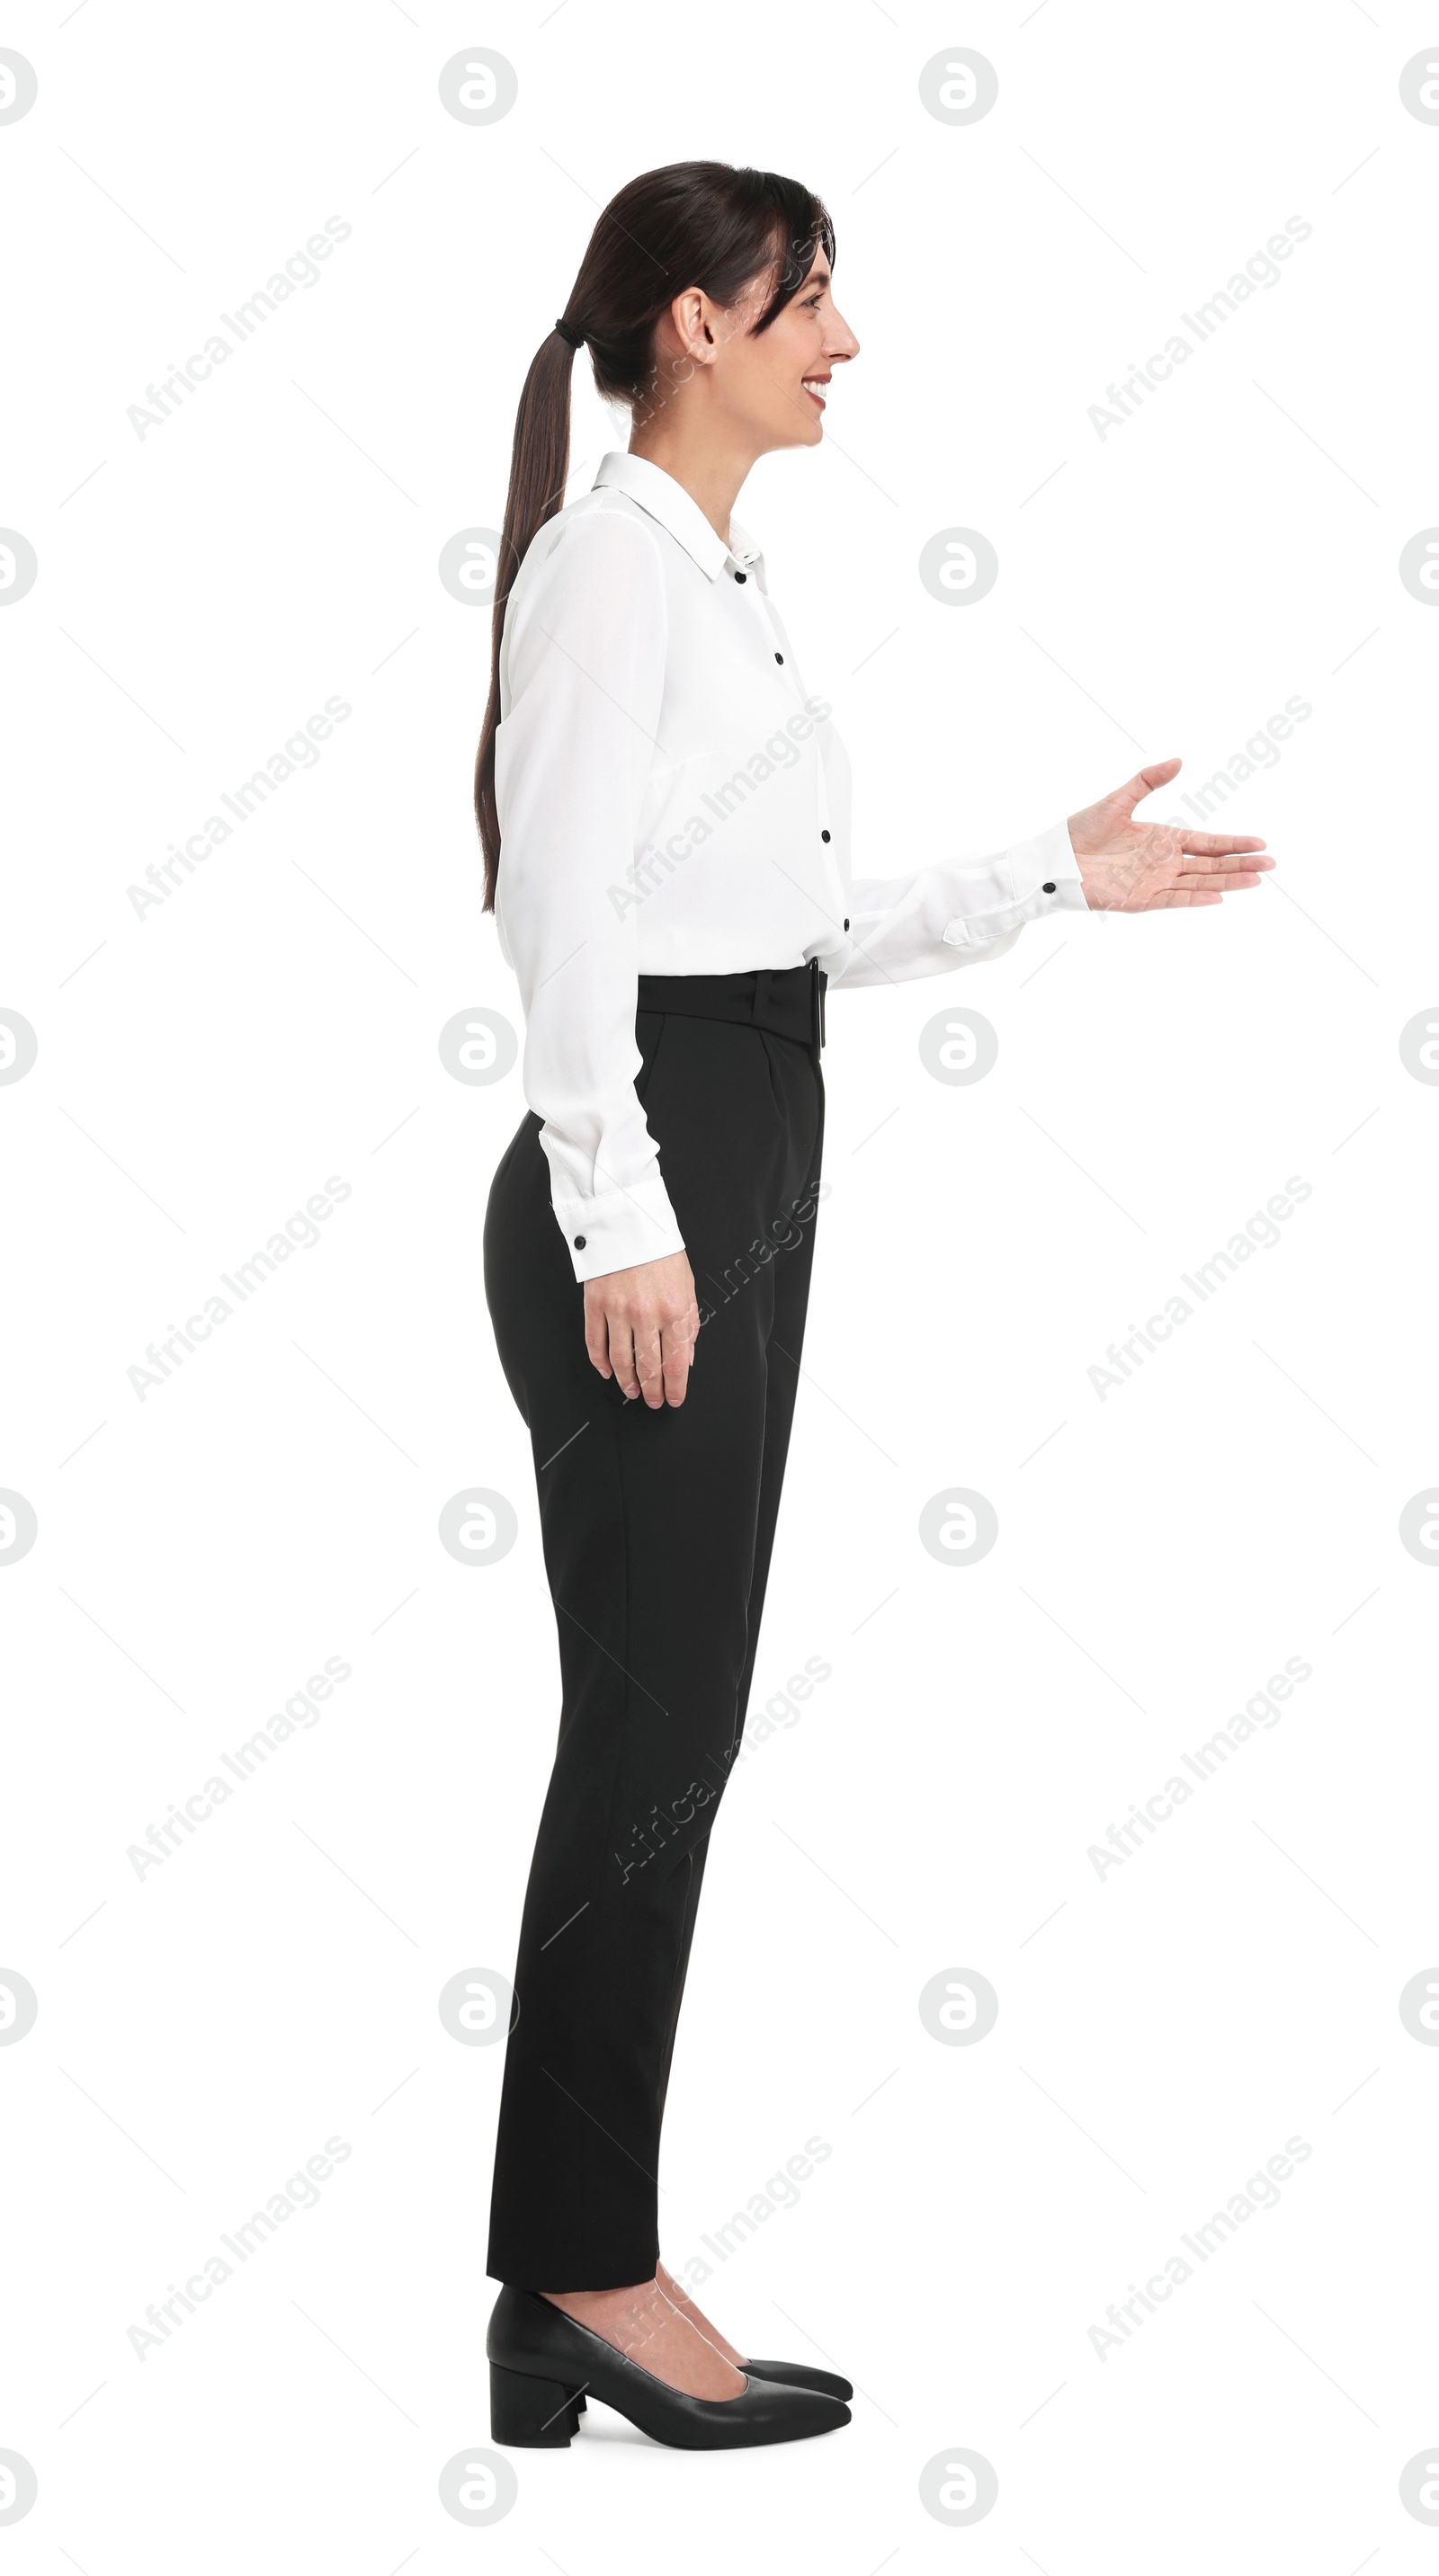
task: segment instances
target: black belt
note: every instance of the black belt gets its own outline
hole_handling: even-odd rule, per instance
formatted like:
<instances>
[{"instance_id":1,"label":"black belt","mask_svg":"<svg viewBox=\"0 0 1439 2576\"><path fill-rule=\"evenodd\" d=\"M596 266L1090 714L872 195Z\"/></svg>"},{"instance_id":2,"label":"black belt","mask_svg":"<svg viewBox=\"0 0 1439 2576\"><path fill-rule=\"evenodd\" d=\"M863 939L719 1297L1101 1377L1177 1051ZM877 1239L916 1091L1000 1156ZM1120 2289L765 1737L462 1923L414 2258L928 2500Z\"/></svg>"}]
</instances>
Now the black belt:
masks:
<instances>
[{"instance_id":1,"label":"black belt","mask_svg":"<svg viewBox=\"0 0 1439 2576\"><path fill-rule=\"evenodd\" d=\"M754 1027L796 1040L819 1054L825 1039L824 997L828 978L814 959L808 965L785 970L761 970L725 975L639 975L637 1009L720 1020Z\"/></svg>"}]
</instances>

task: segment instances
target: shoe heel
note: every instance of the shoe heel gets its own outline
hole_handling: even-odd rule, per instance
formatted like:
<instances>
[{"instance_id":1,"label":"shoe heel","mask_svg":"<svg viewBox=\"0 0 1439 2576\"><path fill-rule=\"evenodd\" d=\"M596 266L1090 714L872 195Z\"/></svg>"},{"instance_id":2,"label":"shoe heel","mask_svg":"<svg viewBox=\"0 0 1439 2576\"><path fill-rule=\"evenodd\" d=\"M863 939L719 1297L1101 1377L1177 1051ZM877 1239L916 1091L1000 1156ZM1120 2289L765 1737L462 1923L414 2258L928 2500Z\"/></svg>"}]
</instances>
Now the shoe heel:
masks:
<instances>
[{"instance_id":1,"label":"shoe heel","mask_svg":"<svg viewBox=\"0 0 1439 2576\"><path fill-rule=\"evenodd\" d=\"M514 2372L490 2363L490 2403L491 2437L496 2443L512 2447L554 2448L567 2447L578 2430L579 2393L559 2383Z\"/></svg>"}]
</instances>

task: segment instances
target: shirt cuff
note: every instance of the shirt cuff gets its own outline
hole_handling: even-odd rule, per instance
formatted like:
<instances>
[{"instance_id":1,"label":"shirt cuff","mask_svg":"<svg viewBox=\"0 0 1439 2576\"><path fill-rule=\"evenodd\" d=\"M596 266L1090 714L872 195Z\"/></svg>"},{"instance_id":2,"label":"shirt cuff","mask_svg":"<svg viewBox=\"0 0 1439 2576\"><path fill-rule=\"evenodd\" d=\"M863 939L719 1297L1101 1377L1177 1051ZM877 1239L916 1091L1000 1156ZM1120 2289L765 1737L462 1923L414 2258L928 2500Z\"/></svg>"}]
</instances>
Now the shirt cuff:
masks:
<instances>
[{"instance_id":1,"label":"shirt cuff","mask_svg":"<svg viewBox=\"0 0 1439 2576\"><path fill-rule=\"evenodd\" d=\"M577 1282L664 1257L685 1248L656 1160L629 1187L608 1191L586 1200L570 1198L553 1201L555 1216L564 1235Z\"/></svg>"},{"instance_id":2,"label":"shirt cuff","mask_svg":"<svg viewBox=\"0 0 1439 2576\"><path fill-rule=\"evenodd\" d=\"M1062 820L1036 836L1005 851L1001 865L1009 874L1011 900L987 912L951 920L943 932L944 944L958 948L979 948L1018 931L1028 922L1064 910L1088 911L1080 869L1071 843L1067 820Z\"/></svg>"}]
</instances>

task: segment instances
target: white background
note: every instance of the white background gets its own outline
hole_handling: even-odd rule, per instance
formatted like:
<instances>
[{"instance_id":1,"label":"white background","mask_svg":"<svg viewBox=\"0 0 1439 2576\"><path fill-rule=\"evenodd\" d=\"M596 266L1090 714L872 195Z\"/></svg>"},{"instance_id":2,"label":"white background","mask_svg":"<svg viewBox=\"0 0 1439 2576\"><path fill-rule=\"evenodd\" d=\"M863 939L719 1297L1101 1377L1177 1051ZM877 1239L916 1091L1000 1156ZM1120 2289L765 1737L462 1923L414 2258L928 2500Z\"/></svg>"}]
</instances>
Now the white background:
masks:
<instances>
[{"instance_id":1,"label":"white background","mask_svg":"<svg viewBox=\"0 0 1439 2576\"><path fill-rule=\"evenodd\" d=\"M38 1992L36 2027L0 2056L9 2162L2 2447L33 2463L39 2501L0 2541L13 2569L628 2569L637 2564L1080 2570L1430 2568L1438 2542L1399 2502L1402 2467L1433 2442L1435 2055L1400 2026L1399 1990L1436 1961L1431 1571L1399 1544L1399 1512L1435 1472L1433 1090L1403 1069L1397 1036L1439 986L1431 799L1421 770L1439 622L1398 580L1400 546L1437 518L1430 353L1437 130L1405 111L1398 76L1435 27L1396 0L925 8L322 6L212 12L94 0L7 13L39 98L0 138L12 387L0 517L36 548L39 578L1 617L11 829L3 991L39 1034L35 1070L3 1093L11 1365L0 1481L34 1505L38 1542L2 1575L11 1672L1 1960ZM485 1191L523 1100L447 1074L437 1033L470 1006L519 1015L481 900L468 790L489 626L436 578L446 539L501 520L516 395L604 200L640 168L699 154L783 168L826 197L860 359L836 381L822 449L762 462L742 498L808 685L829 695L855 764L860 873L1015 840L1174 751L1192 789L1296 695L1313 713L1224 812L1275 850L1275 881L1201 915L1046 923L990 968L832 1003L827 1178L803 1389L756 1686L757 1709L814 1655L832 1677L744 1760L716 1832L666 2127L662 2243L677 2267L815 2136L832 2152L703 2293L740 2348L833 2361L859 2383L852 2428L824 2442L705 2460L654 2448L599 2409L568 2454L517 2453L514 2509L470 2531L438 2501L442 2465L487 2438L484 2240L500 2049L456 2045L435 2006L459 1970L509 1967L558 1703L527 1444L495 1359L479 1278ZM143 919L126 892L333 694L353 708L319 759ZM143 1881L125 1854L332 1655L353 1667L319 1718ZM1313 1677L1150 1842L1101 1881L1086 1851L1294 1656ZM262 1289L142 1403L126 1371L334 1174L352 1195ZM1088 409L1294 215L1312 237L1124 426L1099 439ZM333 215L351 237L169 420L138 437L126 411ZM1101 1401L1087 1372L1295 1174L1313 1193L1169 1343ZM142 2361L126 2333L333 2136L352 2154L273 2240ZM1280 2195L1105 2359L1088 2332L1295 2136L1313 2148ZM1001 578L983 603L942 607L918 583L920 547L951 524L989 535ZM520 1537L501 1564L456 1564L435 1525L467 1478L512 1498ZM917 1520L948 1479L990 1498L1001 1534L981 1565L936 1564ZM981 2045L942 2047L919 2022L921 1987L956 1966L993 1982L1000 2018ZM993 1021L998 1065L971 1089L926 1074L917 1034L949 1002ZM925 112L920 69L956 41L994 63L999 103L967 129ZM518 104L479 129L441 107L441 65L478 41L514 64ZM994 2512L950 2531L920 2503L920 2471L959 2444L995 2465ZM574 488L625 435L575 363Z\"/></svg>"}]
</instances>

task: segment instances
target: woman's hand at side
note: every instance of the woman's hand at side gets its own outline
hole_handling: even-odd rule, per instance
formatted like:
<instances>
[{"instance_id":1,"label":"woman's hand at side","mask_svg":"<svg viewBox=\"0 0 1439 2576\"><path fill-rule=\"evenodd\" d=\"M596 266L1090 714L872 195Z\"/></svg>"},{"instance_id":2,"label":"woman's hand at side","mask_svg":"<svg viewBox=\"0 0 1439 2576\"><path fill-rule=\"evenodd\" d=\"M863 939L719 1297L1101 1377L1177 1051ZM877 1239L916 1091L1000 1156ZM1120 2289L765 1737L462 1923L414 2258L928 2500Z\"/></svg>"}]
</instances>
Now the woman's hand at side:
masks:
<instances>
[{"instance_id":1,"label":"woman's hand at side","mask_svg":"<svg viewBox=\"0 0 1439 2576\"><path fill-rule=\"evenodd\" d=\"M682 1252L599 1276L584 1282L585 1339L589 1357L602 1377L614 1376L626 1398L641 1397L653 1409L683 1403L700 1323L693 1279L687 1255Z\"/></svg>"}]
</instances>

